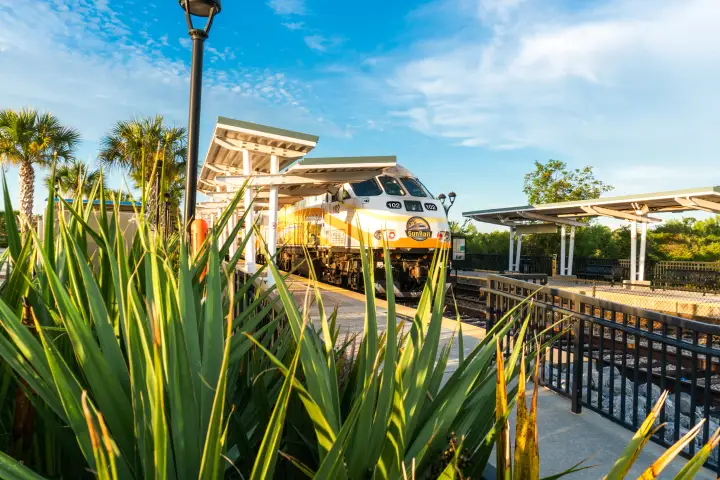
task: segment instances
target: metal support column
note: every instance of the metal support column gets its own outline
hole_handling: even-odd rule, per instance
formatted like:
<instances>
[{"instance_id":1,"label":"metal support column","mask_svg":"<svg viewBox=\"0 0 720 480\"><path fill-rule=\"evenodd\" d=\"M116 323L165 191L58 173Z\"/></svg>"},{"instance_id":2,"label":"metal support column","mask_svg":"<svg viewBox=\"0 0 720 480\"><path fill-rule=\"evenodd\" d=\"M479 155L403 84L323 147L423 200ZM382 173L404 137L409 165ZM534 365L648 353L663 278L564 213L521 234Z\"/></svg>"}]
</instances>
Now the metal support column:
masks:
<instances>
[{"instance_id":1,"label":"metal support column","mask_svg":"<svg viewBox=\"0 0 720 480\"><path fill-rule=\"evenodd\" d=\"M512 272L514 269L514 239L515 227L511 225L510 229L509 254L509 260L508 271Z\"/></svg>"},{"instance_id":2,"label":"metal support column","mask_svg":"<svg viewBox=\"0 0 720 480\"><path fill-rule=\"evenodd\" d=\"M268 264L272 261L277 249L277 232L278 210L278 185L270 186L269 193L269 217L267 239L268 256L267 260ZM270 175L279 173L279 160L277 155L271 155L270 168ZM268 271L267 282L268 285L274 285L274 280L272 276Z\"/></svg>"},{"instance_id":3,"label":"metal support column","mask_svg":"<svg viewBox=\"0 0 720 480\"><path fill-rule=\"evenodd\" d=\"M573 269L573 262L575 242L575 237L576 227L571 225L570 232L569 249L568 256L567 271L567 275L572 275Z\"/></svg>"},{"instance_id":4,"label":"metal support column","mask_svg":"<svg viewBox=\"0 0 720 480\"><path fill-rule=\"evenodd\" d=\"M561 224L560 247L560 275L562 276L566 275L566 226Z\"/></svg>"},{"instance_id":5,"label":"metal support column","mask_svg":"<svg viewBox=\"0 0 720 480\"><path fill-rule=\"evenodd\" d=\"M522 233L518 233L517 236L517 249L516 254L515 271L518 272L520 271L521 258L522 238Z\"/></svg>"},{"instance_id":6,"label":"metal support column","mask_svg":"<svg viewBox=\"0 0 720 480\"><path fill-rule=\"evenodd\" d=\"M641 228L641 236L639 256L638 277L639 282L645 280L646 240L647 242L647 223L642 221Z\"/></svg>"},{"instance_id":7,"label":"metal support column","mask_svg":"<svg viewBox=\"0 0 720 480\"><path fill-rule=\"evenodd\" d=\"M255 273L256 269L256 248L255 237L253 228L254 224L254 210L252 207L252 188L248 187L244 193L244 208L247 213L245 217L245 233L248 239L245 248L244 257L245 255L245 271L250 274ZM247 150L242 150L243 162L243 173L247 179L252 173L252 162L251 153Z\"/></svg>"},{"instance_id":8,"label":"metal support column","mask_svg":"<svg viewBox=\"0 0 720 480\"><path fill-rule=\"evenodd\" d=\"M631 243L630 247L631 252L630 253L631 257L630 262L630 281L634 283L637 279L637 224L636 220L631 222L630 243Z\"/></svg>"}]
</instances>

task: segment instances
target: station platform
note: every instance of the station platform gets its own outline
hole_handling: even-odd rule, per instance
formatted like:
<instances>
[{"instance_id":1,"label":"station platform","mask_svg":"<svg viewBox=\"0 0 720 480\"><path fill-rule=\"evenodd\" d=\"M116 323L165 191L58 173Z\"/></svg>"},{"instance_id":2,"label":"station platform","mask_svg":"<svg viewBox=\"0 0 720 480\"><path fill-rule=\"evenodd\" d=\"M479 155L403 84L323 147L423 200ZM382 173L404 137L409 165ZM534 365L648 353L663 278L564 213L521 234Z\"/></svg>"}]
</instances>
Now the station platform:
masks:
<instances>
[{"instance_id":1,"label":"station platform","mask_svg":"<svg viewBox=\"0 0 720 480\"><path fill-rule=\"evenodd\" d=\"M637 285L627 286L607 282L578 279L574 280L567 277L549 277L547 285L559 289L630 306L647 309L687 318L711 321L720 321L720 294L707 293L668 289L653 289L648 286ZM475 282L480 282L491 273L487 272L458 270L456 275L460 281Z\"/></svg>"},{"instance_id":2,"label":"station platform","mask_svg":"<svg viewBox=\"0 0 720 480\"><path fill-rule=\"evenodd\" d=\"M538 401L538 421L541 467L541 475L546 476L557 473L588 457L592 457L586 464L599 467L578 472L567 478L580 479L601 479L621 455L623 450L632 437L634 433L585 408L582 414L577 415L570 413L570 400L542 387ZM366 301L365 295L318 282L326 312L338 307L337 323L341 339L346 334L359 334L363 332ZM450 375L458 367L458 341L453 337L458 323L449 319L444 319L441 337L443 342L453 342L446 375ZM661 446L651 442L646 447L627 478L636 478L665 451ZM462 324L465 355L469 354L484 337L485 329L476 326ZM291 275L286 282L298 305L302 306L308 289L311 284L308 279ZM408 325L407 320L414 316L415 310L410 306L396 305L398 326ZM377 298L378 330L385 330L387 322L387 302ZM677 457L659 478L672 478L682 467L686 460ZM716 475L705 469L695 478L704 479L715 479ZM317 306L311 305L310 318L318 322ZM528 405L533 390L528 385ZM315 297L311 290L311 298Z\"/></svg>"}]
</instances>

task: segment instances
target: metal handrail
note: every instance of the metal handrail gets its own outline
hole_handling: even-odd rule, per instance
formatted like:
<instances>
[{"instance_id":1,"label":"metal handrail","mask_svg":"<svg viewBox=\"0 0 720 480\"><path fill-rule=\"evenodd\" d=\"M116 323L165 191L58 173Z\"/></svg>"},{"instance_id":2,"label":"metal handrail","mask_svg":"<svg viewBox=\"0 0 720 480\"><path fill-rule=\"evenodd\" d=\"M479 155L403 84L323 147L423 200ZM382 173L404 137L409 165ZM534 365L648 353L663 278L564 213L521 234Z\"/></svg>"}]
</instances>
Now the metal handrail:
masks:
<instances>
[{"instance_id":1,"label":"metal handrail","mask_svg":"<svg viewBox=\"0 0 720 480\"><path fill-rule=\"evenodd\" d=\"M700 418L707 418L700 435L706 441L720 422L720 348L715 347L720 336L720 326L687 319L536 284L500 275L488 275L488 286L478 289L486 297L489 328L505 314L522 303L524 309L516 314L530 316L529 336L542 333L545 341L550 336L554 339L543 355L541 381L546 387L571 399L571 412L580 413L585 406L611 421L635 431L662 390L671 390L669 401L661 408L660 423L668 422L654 435L653 440L667 446L677 441L688 425L696 424ZM720 449L714 449L707 465L720 472ZM692 442L684 453L692 456L700 445ZM505 352L514 339L505 339ZM535 296L532 302L526 301L529 296Z\"/></svg>"},{"instance_id":2,"label":"metal handrail","mask_svg":"<svg viewBox=\"0 0 720 480\"><path fill-rule=\"evenodd\" d=\"M533 291L542 290L549 294L576 302L597 307L602 309L615 311L680 328L697 331L701 333L720 336L720 325L716 325L666 314L659 312L612 302L607 300L567 291L553 287L542 286L499 275L488 275L489 282L500 282ZM492 283L490 286L487 290L492 290ZM497 293L494 289L492 293Z\"/></svg>"}]
</instances>

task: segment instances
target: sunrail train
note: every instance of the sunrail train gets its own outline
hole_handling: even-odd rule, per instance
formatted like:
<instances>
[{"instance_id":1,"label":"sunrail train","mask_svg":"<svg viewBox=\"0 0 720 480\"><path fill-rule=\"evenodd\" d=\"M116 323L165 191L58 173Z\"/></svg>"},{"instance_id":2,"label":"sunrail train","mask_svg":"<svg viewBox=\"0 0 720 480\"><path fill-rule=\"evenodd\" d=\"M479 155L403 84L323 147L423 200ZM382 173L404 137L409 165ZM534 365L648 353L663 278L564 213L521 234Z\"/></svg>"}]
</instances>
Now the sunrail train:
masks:
<instances>
[{"instance_id":1,"label":"sunrail train","mask_svg":"<svg viewBox=\"0 0 720 480\"><path fill-rule=\"evenodd\" d=\"M444 208L415 175L400 165L385 169L380 175L364 181L345 184L335 193L307 197L294 204L283 207L278 213L278 265L285 270L295 269L302 274L308 275L309 265L305 260L307 251L317 277L325 282L362 291L363 281L360 248L360 238L375 250L374 262L376 283L375 288L382 294L386 290L382 247L384 236L389 249L394 282L393 289L397 297L417 297L424 286L435 250L450 246L450 229Z\"/></svg>"}]
</instances>

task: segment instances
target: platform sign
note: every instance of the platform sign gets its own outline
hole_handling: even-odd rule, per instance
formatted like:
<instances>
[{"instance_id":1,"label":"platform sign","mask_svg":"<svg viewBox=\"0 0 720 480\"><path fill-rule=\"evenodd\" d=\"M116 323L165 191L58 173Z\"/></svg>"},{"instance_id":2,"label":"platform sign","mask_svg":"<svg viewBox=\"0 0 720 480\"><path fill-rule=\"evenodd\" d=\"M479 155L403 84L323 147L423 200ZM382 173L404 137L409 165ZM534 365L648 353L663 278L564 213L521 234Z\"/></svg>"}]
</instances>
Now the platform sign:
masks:
<instances>
[{"instance_id":1,"label":"platform sign","mask_svg":"<svg viewBox=\"0 0 720 480\"><path fill-rule=\"evenodd\" d=\"M452 260L465 261L465 249L466 239L461 237L453 237L452 242Z\"/></svg>"}]
</instances>

